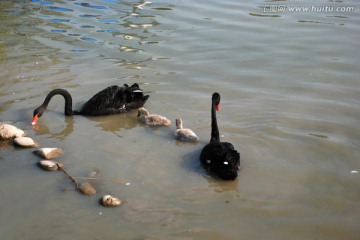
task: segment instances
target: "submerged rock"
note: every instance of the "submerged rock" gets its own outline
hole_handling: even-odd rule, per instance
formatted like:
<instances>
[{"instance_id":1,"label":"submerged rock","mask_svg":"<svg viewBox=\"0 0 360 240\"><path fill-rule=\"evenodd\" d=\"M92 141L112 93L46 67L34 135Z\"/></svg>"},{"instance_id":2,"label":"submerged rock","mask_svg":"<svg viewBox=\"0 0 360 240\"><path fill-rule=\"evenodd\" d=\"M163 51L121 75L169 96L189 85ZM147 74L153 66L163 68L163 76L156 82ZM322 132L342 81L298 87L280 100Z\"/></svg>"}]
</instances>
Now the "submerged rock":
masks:
<instances>
[{"instance_id":1,"label":"submerged rock","mask_svg":"<svg viewBox=\"0 0 360 240\"><path fill-rule=\"evenodd\" d=\"M0 140L13 139L13 138L22 137L26 136L25 132L22 130L12 125L8 124L0 123Z\"/></svg>"},{"instance_id":2,"label":"submerged rock","mask_svg":"<svg viewBox=\"0 0 360 240\"><path fill-rule=\"evenodd\" d=\"M64 150L59 148L41 148L32 152L34 153L34 154L42 158L48 159L52 159L57 157L61 154L62 154Z\"/></svg>"},{"instance_id":3,"label":"submerged rock","mask_svg":"<svg viewBox=\"0 0 360 240\"><path fill-rule=\"evenodd\" d=\"M24 147L33 147L37 146L37 144L32 138L28 137L18 137L13 140L14 145Z\"/></svg>"},{"instance_id":4,"label":"submerged rock","mask_svg":"<svg viewBox=\"0 0 360 240\"><path fill-rule=\"evenodd\" d=\"M79 187L80 192L86 195L92 195L96 193L96 191L94 187L89 183L88 182L84 182L80 184Z\"/></svg>"},{"instance_id":5,"label":"submerged rock","mask_svg":"<svg viewBox=\"0 0 360 240\"><path fill-rule=\"evenodd\" d=\"M43 169L49 171L57 171L60 165L61 168L62 166L63 165L59 163L54 161L48 160L42 160L39 162L39 166Z\"/></svg>"},{"instance_id":6,"label":"submerged rock","mask_svg":"<svg viewBox=\"0 0 360 240\"><path fill-rule=\"evenodd\" d=\"M99 202L100 202L100 204L106 207L114 207L119 206L122 202L121 200L117 198L110 195L106 195L102 197Z\"/></svg>"}]
</instances>

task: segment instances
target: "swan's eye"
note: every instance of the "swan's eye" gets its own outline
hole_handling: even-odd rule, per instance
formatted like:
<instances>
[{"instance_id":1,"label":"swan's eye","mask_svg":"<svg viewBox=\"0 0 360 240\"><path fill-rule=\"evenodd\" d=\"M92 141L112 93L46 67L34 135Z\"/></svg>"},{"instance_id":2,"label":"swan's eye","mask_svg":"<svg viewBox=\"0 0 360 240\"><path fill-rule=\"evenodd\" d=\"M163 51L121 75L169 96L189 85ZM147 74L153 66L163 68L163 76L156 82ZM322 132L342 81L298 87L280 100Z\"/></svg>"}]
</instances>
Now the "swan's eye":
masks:
<instances>
[{"instance_id":1,"label":"swan's eye","mask_svg":"<svg viewBox=\"0 0 360 240\"><path fill-rule=\"evenodd\" d=\"M209 164L211 163L211 160L208 160L206 161L208 165Z\"/></svg>"},{"instance_id":2,"label":"swan's eye","mask_svg":"<svg viewBox=\"0 0 360 240\"><path fill-rule=\"evenodd\" d=\"M226 161L222 163L226 164L224 165L228 165L228 162Z\"/></svg>"}]
</instances>

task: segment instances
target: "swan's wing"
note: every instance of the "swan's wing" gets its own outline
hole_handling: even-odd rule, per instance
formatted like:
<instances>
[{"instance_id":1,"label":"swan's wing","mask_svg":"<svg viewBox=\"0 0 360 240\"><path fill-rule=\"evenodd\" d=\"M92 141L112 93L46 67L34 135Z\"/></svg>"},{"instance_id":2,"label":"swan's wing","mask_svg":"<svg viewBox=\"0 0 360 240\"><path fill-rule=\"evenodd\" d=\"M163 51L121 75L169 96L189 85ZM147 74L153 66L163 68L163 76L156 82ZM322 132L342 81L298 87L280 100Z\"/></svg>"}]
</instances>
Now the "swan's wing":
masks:
<instances>
[{"instance_id":1,"label":"swan's wing","mask_svg":"<svg viewBox=\"0 0 360 240\"><path fill-rule=\"evenodd\" d=\"M115 105L117 101L114 101L116 95L119 90L120 86L112 86L104 89L96 94L83 105L80 111L81 113L91 115L99 115L101 111Z\"/></svg>"},{"instance_id":2,"label":"swan's wing","mask_svg":"<svg viewBox=\"0 0 360 240\"><path fill-rule=\"evenodd\" d=\"M141 107L144 105L149 96L144 96L142 91L136 83L130 87L126 84L120 87L115 85L107 88L99 92L83 105L79 113L86 115L104 115L124 112Z\"/></svg>"}]
</instances>

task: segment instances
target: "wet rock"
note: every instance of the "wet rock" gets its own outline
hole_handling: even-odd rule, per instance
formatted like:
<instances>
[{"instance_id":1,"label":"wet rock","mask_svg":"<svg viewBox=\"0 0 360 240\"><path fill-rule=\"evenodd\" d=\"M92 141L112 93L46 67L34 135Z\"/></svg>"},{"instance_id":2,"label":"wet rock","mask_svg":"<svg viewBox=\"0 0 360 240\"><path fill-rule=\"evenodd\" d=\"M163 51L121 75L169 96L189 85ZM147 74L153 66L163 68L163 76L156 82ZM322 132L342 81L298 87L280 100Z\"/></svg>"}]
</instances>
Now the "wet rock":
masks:
<instances>
[{"instance_id":1,"label":"wet rock","mask_svg":"<svg viewBox=\"0 0 360 240\"><path fill-rule=\"evenodd\" d=\"M37 146L37 144L32 138L28 137L18 137L13 140L14 145L24 147L33 147Z\"/></svg>"},{"instance_id":2,"label":"wet rock","mask_svg":"<svg viewBox=\"0 0 360 240\"><path fill-rule=\"evenodd\" d=\"M41 148L32 152L34 153L34 154L42 158L48 159L52 159L57 157L61 154L63 153L63 149L57 148Z\"/></svg>"},{"instance_id":3,"label":"wet rock","mask_svg":"<svg viewBox=\"0 0 360 240\"><path fill-rule=\"evenodd\" d=\"M110 195L106 195L102 197L99 202L100 202L100 204L106 207L114 207L119 206L122 202L121 200L117 198Z\"/></svg>"},{"instance_id":4,"label":"wet rock","mask_svg":"<svg viewBox=\"0 0 360 240\"><path fill-rule=\"evenodd\" d=\"M80 184L79 187L80 192L86 195L92 195L96 193L96 191L94 187L89 183L88 182L84 182Z\"/></svg>"},{"instance_id":5,"label":"wet rock","mask_svg":"<svg viewBox=\"0 0 360 240\"><path fill-rule=\"evenodd\" d=\"M93 169L88 175L88 176L93 178L97 176L100 172L100 170L98 169Z\"/></svg>"},{"instance_id":6,"label":"wet rock","mask_svg":"<svg viewBox=\"0 0 360 240\"><path fill-rule=\"evenodd\" d=\"M39 166L43 169L49 171L57 171L58 169L58 163L50 160L43 160L39 162Z\"/></svg>"},{"instance_id":7,"label":"wet rock","mask_svg":"<svg viewBox=\"0 0 360 240\"><path fill-rule=\"evenodd\" d=\"M0 123L0 139L2 140L11 139L19 137L23 137L26 136L25 132L22 130L12 125L3 123Z\"/></svg>"}]
</instances>

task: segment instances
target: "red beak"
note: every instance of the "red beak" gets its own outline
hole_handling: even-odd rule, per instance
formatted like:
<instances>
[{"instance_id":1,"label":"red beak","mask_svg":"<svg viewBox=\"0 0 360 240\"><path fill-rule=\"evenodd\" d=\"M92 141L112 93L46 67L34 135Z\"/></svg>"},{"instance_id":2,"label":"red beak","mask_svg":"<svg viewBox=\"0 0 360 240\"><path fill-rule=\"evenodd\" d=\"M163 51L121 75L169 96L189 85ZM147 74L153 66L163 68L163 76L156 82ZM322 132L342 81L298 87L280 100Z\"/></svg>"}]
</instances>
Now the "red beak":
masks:
<instances>
[{"instance_id":1,"label":"red beak","mask_svg":"<svg viewBox=\"0 0 360 240\"><path fill-rule=\"evenodd\" d=\"M220 111L220 104L219 104L214 107L217 109L215 110Z\"/></svg>"},{"instance_id":2,"label":"red beak","mask_svg":"<svg viewBox=\"0 0 360 240\"><path fill-rule=\"evenodd\" d=\"M34 125L35 125L39 118L38 119L38 114L34 116L31 124Z\"/></svg>"}]
</instances>

